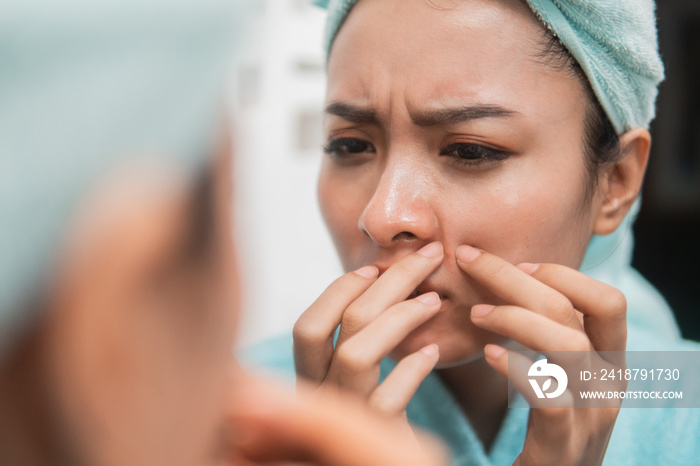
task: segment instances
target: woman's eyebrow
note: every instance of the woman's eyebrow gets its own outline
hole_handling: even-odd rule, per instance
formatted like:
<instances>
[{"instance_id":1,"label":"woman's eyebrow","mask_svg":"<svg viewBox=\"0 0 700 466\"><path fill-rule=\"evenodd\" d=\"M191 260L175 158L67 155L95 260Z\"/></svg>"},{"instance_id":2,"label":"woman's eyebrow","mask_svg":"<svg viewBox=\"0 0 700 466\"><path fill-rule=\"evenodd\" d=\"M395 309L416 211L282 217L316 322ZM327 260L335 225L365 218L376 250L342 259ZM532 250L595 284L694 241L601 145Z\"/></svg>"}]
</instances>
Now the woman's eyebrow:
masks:
<instances>
[{"instance_id":1,"label":"woman's eyebrow","mask_svg":"<svg viewBox=\"0 0 700 466\"><path fill-rule=\"evenodd\" d=\"M511 110L495 105L474 105L468 106L449 108L442 108L437 110L419 113L412 113L411 117L413 122L418 126L428 127L431 126L457 124L472 120L487 118L510 117L521 114L519 112Z\"/></svg>"},{"instance_id":2,"label":"woman's eyebrow","mask_svg":"<svg viewBox=\"0 0 700 466\"><path fill-rule=\"evenodd\" d=\"M447 108L441 108L436 110L411 114L412 121L418 126L424 127L455 124L477 119L505 117L512 117L521 113L495 105L470 105L461 107ZM363 124L381 125L380 119L376 111L372 109L342 102L333 102L326 107L325 113L337 116L352 123Z\"/></svg>"},{"instance_id":3,"label":"woman's eyebrow","mask_svg":"<svg viewBox=\"0 0 700 466\"><path fill-rule=\"evenodd\" d=\"M380 120L375 110L346 103L339 102L335 102L328 105L325 110L325 113L337 116L352 123L380 125Z\"/></svg>"}]
</instances>

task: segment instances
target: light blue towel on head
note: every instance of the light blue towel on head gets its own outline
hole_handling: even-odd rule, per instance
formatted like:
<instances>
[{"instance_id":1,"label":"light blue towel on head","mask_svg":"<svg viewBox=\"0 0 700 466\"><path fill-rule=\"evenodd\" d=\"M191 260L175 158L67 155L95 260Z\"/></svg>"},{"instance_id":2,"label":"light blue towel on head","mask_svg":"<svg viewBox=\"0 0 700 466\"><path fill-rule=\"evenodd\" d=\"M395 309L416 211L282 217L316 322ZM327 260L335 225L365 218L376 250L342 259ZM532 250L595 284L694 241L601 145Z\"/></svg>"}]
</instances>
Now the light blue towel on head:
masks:
<instances>
[{"instance_id":1,"label":"light blue towel on head","mask_svg":"<svg viewBox=\"0 0 700 466\"><path fill-rule=\"evenodd\" d=\"M586 74L592 87L618 133L637 127L648 128L655 115L655 104L658 86L664 77L664 67L659 55L654 0L526 0L534 12L562 42L577 60Z\"/></svg>"}]
</instances>

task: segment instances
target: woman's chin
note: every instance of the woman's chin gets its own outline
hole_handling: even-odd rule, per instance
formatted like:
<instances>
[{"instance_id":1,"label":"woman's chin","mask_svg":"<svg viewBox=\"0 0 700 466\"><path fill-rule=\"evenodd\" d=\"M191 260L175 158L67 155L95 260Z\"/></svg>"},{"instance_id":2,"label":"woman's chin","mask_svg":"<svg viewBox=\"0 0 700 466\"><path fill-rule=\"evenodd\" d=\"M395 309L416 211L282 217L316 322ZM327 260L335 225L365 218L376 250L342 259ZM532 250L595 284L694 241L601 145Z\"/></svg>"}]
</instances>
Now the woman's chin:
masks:
<instances>
[{"instance_id":1,"label":"woman's chin","mask_svg":"<svg viewBox=\"0 0 700 466\"><path fill-rule=\"evenodd\" d=\"M502 344L505 339L501 336L472 326L464 332L446 331L436 321L433 325L429 322L410 333L390 354L390 359L398 361L409 355L414 353L431 344L437 344L439 349L439 358L436 368L441 369L469 363L475 360L483 358L484 346L489 343Z\"/></svg>"},{"instance_id":2,"label":"woman's chin","mask_svg":"<svg viewBox=\"0 0 700 466\"><path fill-rule=\"evenodd\" d=\"M399 344L390 355L391 359L398 362L405 357L419 351L426 346L434 343L438 345L440 355L436 366L437 370L471 362L477 359L483 358L483 351L484 345L490 341L481 343L476 340L467 340L463 339L455 344L455 342L447 341L443 338L427 338L427 336L411 335Z\"/></svg>"}]
</instances>

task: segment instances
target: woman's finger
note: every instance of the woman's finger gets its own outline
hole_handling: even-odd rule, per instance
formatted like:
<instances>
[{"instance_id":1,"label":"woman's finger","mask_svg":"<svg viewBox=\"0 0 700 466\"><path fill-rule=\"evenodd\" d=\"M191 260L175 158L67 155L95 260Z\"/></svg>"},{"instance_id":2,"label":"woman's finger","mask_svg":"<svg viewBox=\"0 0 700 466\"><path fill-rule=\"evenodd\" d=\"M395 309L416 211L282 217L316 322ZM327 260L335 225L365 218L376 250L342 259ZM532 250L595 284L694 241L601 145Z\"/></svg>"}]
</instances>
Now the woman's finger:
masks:
<instances>
[{"instance_id":1,"label":"woman's finger","mask_svg":"<svg viewBox=\"0 0 700 466\"><path fill-rule=\"evenodd\" d=\"M516 341L533 350L545 353L553 351L572 351L581 352L594 350L587 336L583 331L570 328L546 317L518 306L496 306L480 304L472 307L471 320L477 326L499 334Z\"/></svg>"},{"instance_id":2,"label":"woman's finger","mask_svg":"<svg viewBox=\"0 0 700 466\"><path fill-rule=\"evenodd\" d=\"M572 328L580 329L582 328L572 303L561 293L536 279L514 265L496 256L466 245L461 245L456 252L457 264L467 274L507 303L522 307L557 321Z\"/></svg>"},{"instance_id":3,"label":"woman's finger","mask_svg":"<svg viewBox=\"0 0 700 466\"><path fill-rule=\"evenodd\" d=\"M318 383L324 380L333 354L333 339L334 333L340 322L345 309L374 283L378 275L378 269L373 266L367 266L346 274L335 280L301 316L295 324L293 331L295 368L297 375Z\"/></svg>"},{"instance_id":4,"label":"woman's finger","mask_svg":"<svg viewBox=\"0 0 700 466\"><path fill-rule=\"evenodd\" d=\"M370 397L369 404L373 409L391 416L395 416L404 413L410 401L422 382L434 368L439 358L439 350L437 344L431 344L414 353L403 358L386 378L380 386L376 388Z\"/></svg>"},{"instance_id":5,"label":"woman's finger","mask_svg":"<svg viewBox=\"0 0 700 466\"><path fill-rule=\"evenodd\" d=\"M625 296L617 289L570 268L556 264L519 264L518 268L529 273L535 279L565 295L584 316L584 327L594 347L599 351L624 351L626 347L626 311L627 307Z\"/></svg>"},{"instance_id":6,"label":"woman's finger","mask_svg":"<svg viewBox=\"0 0 700 466\"><path fill-rule=\"evenodd\" d=\"M381 361L411 332L439 312L441 308L441 301L436 292L430 292L409 300L398 303L388 309L358 333L343 342L337 345L326 380L362 396L368 396L376 387L378 381Z\"/></svg>"},{"instance_id":7,"label":"woman's finger","mask_svg":"<svg viewBox=\"0 0 700 466\"><path fill-rule=\"evenodd\" d=\"M386 270L369 289L354 301L343 314L338 342L341 343L346 339L355 334L391 306L406 299L440 264L444 256L443 248L441 242L433 242L399 260Z\"/></svg>"},{"instance_id":8,"label":"woman's finger","mask_svg":"<svg viewBox=\"0 0 700 466\"><path fill-rule=\"evenodd\" d=\"M374 415L361 401L330 390L300 399L273 386L254 381L247 386L236 389L227 414L229 424L228 439L230 448L237 456L264 463L278 461L304 461L331 466L381 466L392 464L427 466L446 464L444 450L433 440L419 444L415 436L407 434L406 429L397 427L394 421Z\"/></svg>"}]
</instances>

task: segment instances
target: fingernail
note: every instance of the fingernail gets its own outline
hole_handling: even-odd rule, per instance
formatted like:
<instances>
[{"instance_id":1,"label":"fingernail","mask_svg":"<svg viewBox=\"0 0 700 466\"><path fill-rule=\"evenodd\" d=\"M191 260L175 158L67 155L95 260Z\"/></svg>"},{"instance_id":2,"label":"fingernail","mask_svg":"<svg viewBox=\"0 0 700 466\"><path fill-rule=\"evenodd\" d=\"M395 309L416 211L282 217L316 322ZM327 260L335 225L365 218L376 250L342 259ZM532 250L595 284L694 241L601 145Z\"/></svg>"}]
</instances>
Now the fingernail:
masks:
<instances>
[{"instance_id":1,"label":"fingernail","mask_svg":"<svg viewBox=\"0 0 700 466\"><path fill-rule=\"evenodd\" d=\"M440 301L439 295L435 292L429 292L420 295L415 298L418 302L419 301L424 304L429 306L433 306L439 303Z\"/></svg>"},{"instance_id":2,"label":"fingernail","mask_svg":"<svg viewBox=\"0 0 700 466\"><path fill-rule=\"evenodd\" d=\"M527 263L522 263L517 265L518 268L524 272L530 275L532 275L540 266L539 264Z\"/></svg>"},{"instance_id":3,"label":"fingernail","mask_svg":"<svg viewBox=\"0 0 700 466\"><path fill-rule=\"evenodd\" d=\"M420 351L424 354L430 357L434 357L439 355L439 348L437 344L430 344L430 345L423 347Z\"/></svg>"},{"instance_id":4,"label":"fingernail","mask_svg":"<svg viewBox=\"0 0 700 466\"><path fill-rule=\"evenodd\" d=\"M354 271L356 274L368 279L376 278L378 274L378 270L377 267L373 266L365 266L361 268Z\"/></svg>"},{"instance_id":5,"label":"fingernail","mask_svg":"<svg viewBox=\"0 0 700 466\"><path fill-rule=\"evenodd\" d=\"M486 358L493 359L497 359L501 357L506 351L505 349L499 346L490 344L485 346L484 351Z\"/></svg>"},{"instance_id":6,"label":"fingernail","mask_svg":"<svg viewBox=\"0 0 700 466\"><path fill-rule=\"evenodd\" d=\"M472 316L477 317L481 317L485 316L490 313L492 309L496 306L485 304L480 304L472 307L472 313L471 311Z\"/></svg>"},{"instance_id":7,"label":"fingernail","mask_svg":"<svg viewBox=\"0 0 700 466\"><path fill-rule=\"evenodd\" d=\"M443 245L439 242L434 242L425 246L418 251L418 254L428 258L435 258L441 256L443 252Z\"/></svg>"},{"instance_id":8,"label":"fingernail","mask_svg":"<svg viewBox=\"0 0 700 466\"><path fill-rule=\"evenodd\" d=\"M481 253L481 251L477 249L467 245L462 245L457 248L456 255L458 261L465 263L469 263L476 259Z\"/></svg>"}]
</instances>

